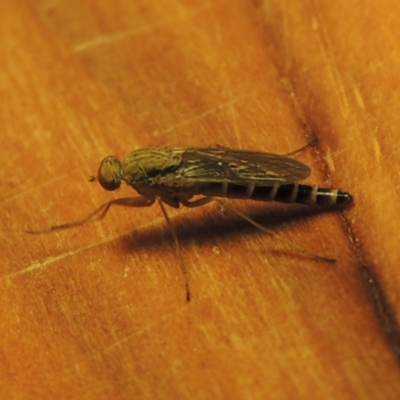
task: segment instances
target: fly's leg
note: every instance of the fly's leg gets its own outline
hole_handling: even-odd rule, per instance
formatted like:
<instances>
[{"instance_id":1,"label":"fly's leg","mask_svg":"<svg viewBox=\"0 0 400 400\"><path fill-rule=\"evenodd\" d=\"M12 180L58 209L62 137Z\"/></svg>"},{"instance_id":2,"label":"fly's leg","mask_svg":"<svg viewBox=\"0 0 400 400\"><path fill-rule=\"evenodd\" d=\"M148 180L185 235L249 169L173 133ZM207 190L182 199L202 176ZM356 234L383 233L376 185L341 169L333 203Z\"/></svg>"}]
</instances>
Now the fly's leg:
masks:
<instances>
[{"instance_id":1,"label":"fly's leg","mask_svg":"<svg viewBox=\"0 0 400 400\"><path fill-rule=\"evenodd\" d=\"M27 233L34 234L38 234L49 233L58 230L63 230L82 225L86 223L101 220L107 213L111 207L111 206L115 205L127 207L148 207L154 204L155 200L142 197L137 197L133 198L125 198L115 199L108 202L102 205L87 216L83 219L76 221L53 226L47 229L41 230L27 230Z\"/></svg>"},{"instance_id":2,"label":"fly's leg","mask_svg":"<svg viewBox=\"0 0 400 400\"><path fill-rule=\"evenodd\" d=\"M309 251L303 247L296 244L286 239L274 232L266 228L236 209L232 207L225 202L219 199L215 198L213 200L217 202L229 210L241 217L254 226L258 228L262 231L273 237L277 240L287 245L312 258L326 262L335 263L336 259L323 256L317 254Z\"/></svg>"},{"instance_id":3,"label":"fly's leg","mask_svg":"<svg viewBox=\"0 0 400 400\"><path fill-rule=\"evenodd\" d=\"M159 203L161 210L166 220L174 241L177 254L183 277L184 277L186 294L186 300L188 303L191 299L188 276L186 268L183 259L180 248L178 236L174 227L169 217L165 207L161 199L157 198L157 202Z\"/></svg>"},{"instance_id":4,"label":"fly's leg","mask_svg":"<svg viewBox=\"0 0 400 400\"><path fill-rule=\"evenodd\" d=\"M242 218L257 228L271 236L272 236L278 241L295 249L301 253L306 255L309 257L326 262L335 263L336 259L323 256L317 254L309 251L301 246L298 245L284 238L271 230L270 230L259 224L238 210L228 204L224 201L218 198L212 197L205 197L192 201L185 200L180 202L185 206L193 208L204 205L210 202L214 201L218 203L224 207Z\"/></svg>"},{"instance_id":5,"label":"fly's leg","mask_svg":"<svg viewBox=\"0 0 400 400\"><path fill-rule=\"evenodd\" d=\"M296 150L285 154L285 156L291 156L295 154L299 153L311 147L315 146L318 142L318 138L317 136L313 136L311 140L303 146L300 148Z\"/></svg>"}]
</instances>

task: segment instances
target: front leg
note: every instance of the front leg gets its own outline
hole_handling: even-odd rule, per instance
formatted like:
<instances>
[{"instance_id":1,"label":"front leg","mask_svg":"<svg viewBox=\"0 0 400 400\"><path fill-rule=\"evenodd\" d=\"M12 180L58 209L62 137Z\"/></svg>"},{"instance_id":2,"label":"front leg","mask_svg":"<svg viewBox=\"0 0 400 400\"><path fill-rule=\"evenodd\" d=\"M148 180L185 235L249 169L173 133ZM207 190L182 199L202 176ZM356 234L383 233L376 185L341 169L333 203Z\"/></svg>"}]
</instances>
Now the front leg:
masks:
<instances>
[{"instance_id":1,"label":"front leg","mask_svg":"<svg viewBox=\"0 0 400 400\"><path fill-rule=\"evenodd\" d=\"M102 205L87 216L83 219L76 221L59 225L52 226L49 228L42 230L27 230L27 233L36 234L49 233L56 230L63 230L82 225L88 222L100 220L106 215L111 206L116 205L126 207L148 207L154 204L155 200L156 199L152 199L144 197L131 197L127 198L121 198L112 200Z\"/></svg>"}]
</instances>

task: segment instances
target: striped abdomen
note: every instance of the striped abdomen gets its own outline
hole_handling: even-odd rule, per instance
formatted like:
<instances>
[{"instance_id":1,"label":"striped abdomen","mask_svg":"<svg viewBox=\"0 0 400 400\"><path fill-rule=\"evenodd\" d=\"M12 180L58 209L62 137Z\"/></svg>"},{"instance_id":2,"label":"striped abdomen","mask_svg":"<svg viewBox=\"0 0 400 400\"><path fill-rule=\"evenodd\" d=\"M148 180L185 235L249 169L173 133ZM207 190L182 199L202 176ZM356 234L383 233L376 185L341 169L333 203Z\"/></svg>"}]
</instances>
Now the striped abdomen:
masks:
<instances>
[{"instance_id":1,"label":"striped abdomen","mask_svg":"<svg viewBox=\"0 0 400 400\"><path fill-rule=\"evenodd\" d=\"M349 193L340 191L336 189L324 188L316 186L307 185L296 183L289 183L283 184L279 183L269 186L261 186L254 183L243 184L223 182L211 182L203 185L201 191L203 195L210 196L244 199L250 199L258 201L275 201L287 203L298 203L312 205L322 205L326 206L333 205L342 205L349 204L353 201L353 197Z\"/></svg>"}]
</instances>

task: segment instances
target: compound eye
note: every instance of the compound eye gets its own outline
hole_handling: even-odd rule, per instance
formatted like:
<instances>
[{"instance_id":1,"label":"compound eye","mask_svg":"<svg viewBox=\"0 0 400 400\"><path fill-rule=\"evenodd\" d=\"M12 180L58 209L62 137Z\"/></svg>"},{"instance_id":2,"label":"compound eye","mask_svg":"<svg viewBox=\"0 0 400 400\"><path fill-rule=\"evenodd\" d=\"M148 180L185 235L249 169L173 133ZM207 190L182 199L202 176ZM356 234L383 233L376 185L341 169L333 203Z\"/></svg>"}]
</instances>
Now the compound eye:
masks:
<instances>
[{"instance_id":1,"label":"compound eye","mask_svg":"<svg viewBox=\"0 0 400 400\"><path fill-rule=\"evenodd\" d=\"M114 156L109 156L104 159L101 163L98 172L98 180L100 184L105 190L110 191L115 190L120 187L121 183L121 174L122 168L120 160Z\"/></svg>"}]
</instances>

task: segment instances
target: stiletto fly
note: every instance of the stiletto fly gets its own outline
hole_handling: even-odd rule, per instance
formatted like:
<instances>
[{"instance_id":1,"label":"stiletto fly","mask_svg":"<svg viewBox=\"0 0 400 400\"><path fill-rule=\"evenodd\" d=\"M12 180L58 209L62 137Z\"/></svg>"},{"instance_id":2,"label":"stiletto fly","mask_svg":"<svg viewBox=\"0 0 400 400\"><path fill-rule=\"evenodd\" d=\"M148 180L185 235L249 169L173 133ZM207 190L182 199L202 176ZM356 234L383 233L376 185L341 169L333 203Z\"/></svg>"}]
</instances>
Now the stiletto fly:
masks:
<instances>
[{"instance_id":1,"label":"stiletto fly","mask_svg":"<svg viewBox=\"0 0 400 400\"><path fill-rule=\"evenodd\" d=\"M92 181L97 180L104 189L110 191L118 189L123 181L137 191L141 196L115 199L104 204L82 220L55 226L43 231L29 231L29 233L43 233L78 226L90 221L103 218L112 205L132 207L148 207L158 202L170 228L176 245L178 255L185 280L187 301L190 297L187 275L180 251L178 238L163 203L177 209L181 205L189 207L201 206L212 201L216 201L257 227L310 257L330 262L337 261L314 253L283 238L260 225L239 211L225 203L221 198L249 199L257 201L274 201L326 206L351 204L353 200L351 194L340 190L297 183L309 175L311 171L309 167L295 159L285 156L262 152L230 149L222 147L208 148L148 147L131 152L122 161L114 156L105 157L100 165L97 178L91 177ZM202 197L193 199L196 195Z\"/></svg>"}]
</instances>

